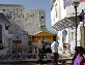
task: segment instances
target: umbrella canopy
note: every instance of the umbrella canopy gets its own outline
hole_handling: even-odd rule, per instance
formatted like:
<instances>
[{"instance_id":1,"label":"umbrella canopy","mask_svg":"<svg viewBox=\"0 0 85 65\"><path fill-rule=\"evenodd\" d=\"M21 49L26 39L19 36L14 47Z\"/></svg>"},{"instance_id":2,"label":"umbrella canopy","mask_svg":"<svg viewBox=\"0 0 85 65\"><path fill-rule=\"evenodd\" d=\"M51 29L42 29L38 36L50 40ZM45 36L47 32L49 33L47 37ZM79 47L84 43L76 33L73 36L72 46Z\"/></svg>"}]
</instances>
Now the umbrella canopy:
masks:
<instances>
[{"instance_id":1,"label":"umbrella canopy","mask_svg":"<svg viewBox=\"0 0 85 65\"><path fill-rule=\"evenodd\" d=\"M48 40L49 42L53 42L53 37L55 34L50 33L46 31L42 31L32 36L32 41L34 42L38 42L40 40ZM56 36L57 38L57 35Z\"/></svg>"}]
</instances>

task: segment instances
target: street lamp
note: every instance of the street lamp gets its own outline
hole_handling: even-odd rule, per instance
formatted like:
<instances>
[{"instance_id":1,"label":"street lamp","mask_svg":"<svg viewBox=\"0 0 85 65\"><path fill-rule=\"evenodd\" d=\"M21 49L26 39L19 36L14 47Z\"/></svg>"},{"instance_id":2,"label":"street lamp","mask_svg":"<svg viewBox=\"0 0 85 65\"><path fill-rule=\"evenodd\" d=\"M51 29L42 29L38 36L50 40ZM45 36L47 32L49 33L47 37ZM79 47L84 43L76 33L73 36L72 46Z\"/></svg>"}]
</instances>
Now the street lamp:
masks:
<instances>
[{"instance_id":1,"label":"street lamp","mask_svg":"<svg viewBox=\"0 0 85 65\"><path fill-rule=\"evenodd\" d=\"M73 0L73 3L72 3L75 9L75 43L77 47L77 28L78 24L77 19L77 8L80 2L79 0Z\"/></svg>"}]
</instances>

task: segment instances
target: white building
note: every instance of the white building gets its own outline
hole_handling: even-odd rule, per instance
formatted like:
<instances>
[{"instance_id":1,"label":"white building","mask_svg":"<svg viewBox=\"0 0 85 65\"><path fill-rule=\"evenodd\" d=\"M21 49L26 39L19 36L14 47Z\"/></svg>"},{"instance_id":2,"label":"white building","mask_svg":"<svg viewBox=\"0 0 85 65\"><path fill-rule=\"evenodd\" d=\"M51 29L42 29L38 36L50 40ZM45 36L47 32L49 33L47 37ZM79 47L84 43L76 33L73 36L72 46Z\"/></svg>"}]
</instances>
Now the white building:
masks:
<instances>
[{"instance_id":1,"label":"white building","mask_svg":"<svg viewBox=\"0 0 85 65\"><path fill-rule=\"evenodd\" d=\"M72 6L72 1L70 0L51 0L50 8L51 10L51 16L52 28L56 30L57 31L58 31L59 40L60 44L60 48L61 46L63 49L63 44L66 43L70 44L72 53L74 49L76 44L75 43L75 24L74 26L75 18L75 10L73 4ZM82 9L85 10L85 6L84 8L85 4L85 1L83 0L81 0L81 1L78 7L77 8L78 11L77 12L78 17L82 11ZM80 33L80 29L79 28L81 27L81 23L79 19L79 17L77 18L78 20L78 24L79 22L78 27L78 28L77 32L78 30L77 34L78 32L77 39L78 37L77 42L77 46L80 46L80 40L81 40L80 36L81 38Z\"/></svg>"},{"instance_id":2,"label":"white building","mask_svg":"<svg viewBox=\"0 0 85 65\"><path fill-rule=\"evenodd\" d=\"M6 24L4 23L3 22L4 22L4 19L1 20L1 18L0 18L0 22L2 30L1 32L2 38L1 38L3 42L2 43L7 49L5 52L4 49L0 50L0 51L2 54L0 54L0 55L4 55L3 54L3 53L7 54L7 52L11 52L12 54L13 48L16 43L14 43L14 40L21 40L21 42L17 42L23 44L28 44L28 42L29 40L27 35L30 34L28 35L33 34L34 34L40 31L46 30L45 17L45 10L43 9L28 9L28 10L23 7L25 6L21 5L17 5L5 4L0 4L0 10L3 14L6 19L7 17L7 19L10 23L11 24L7 23ZM6 29L5 30L6 25L8 25L8 28ZM2 26L2 23L3 23L3 24Z\"/></svg>"},{"instance_id":3,"label":"white building","mask_svg":"<svg viewBox=\"0 0 85 65\"><path fill-rule=\"evenodd\" d=\"M5 42L9 42L7 40L7 38L9 38L6 33L8 33L7 28L8 30L8 26L10 23L3 13L1 11L0 14L0 56L4 54L2 53L7 54L8 47L7 49L8 43ZM3 51L2 49L5 47L5 49Z\"/></svg>"},{"instance_id":4,"label":"white building","mask_svg":"<svg viewBox=\"0 0 85 65\"><path fill-rule=\"evenodd\" d=\"M46 30L46 26L45 19L46 18L44 9L30 9L28 10L29 9L25 10L24 11L25 15L24 13L26 25L25 23L24 27L25 25L25 30L30 34L34 34L39 32L40 31L45 31Z\"/></svg>"}]
</instances>

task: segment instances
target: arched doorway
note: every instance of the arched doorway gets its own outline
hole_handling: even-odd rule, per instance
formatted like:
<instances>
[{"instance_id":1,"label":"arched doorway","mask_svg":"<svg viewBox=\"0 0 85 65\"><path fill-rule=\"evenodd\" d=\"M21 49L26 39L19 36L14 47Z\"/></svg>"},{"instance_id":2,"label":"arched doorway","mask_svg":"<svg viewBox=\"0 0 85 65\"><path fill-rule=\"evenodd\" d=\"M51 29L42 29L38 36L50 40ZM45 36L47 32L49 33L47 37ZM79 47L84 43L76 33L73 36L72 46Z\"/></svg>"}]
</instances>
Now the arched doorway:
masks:
<instances>
[{"instance_id":1,"label":"arched doorway","mask_svg":"<svg viewBox=\"0 0 85 65\"><path fill-rule=\"evenodd\" d=\"M2 26L0 24L0 49L3 49L2 37Z\"/></svg>"},{"instance_id":2,"label":"arched doorway","mask_svg":"<svg viewBox=\"0 0 85 65\"><path fill-rule=\"evenodd\" d=\"M2 42L2 26L0 24L0 45Z\"/></svg>"},{"instance_id":3,"label":"arched doorway","mask_svg":"<svg viewBox=\"0 0 85 65\"><path fill-rule=\"evenodd\" d=\"M63 30L62 35L63 35L62 38L63 43L67 43L66 42L67 31L65 30Z\"/></svg>"}]
</instances>

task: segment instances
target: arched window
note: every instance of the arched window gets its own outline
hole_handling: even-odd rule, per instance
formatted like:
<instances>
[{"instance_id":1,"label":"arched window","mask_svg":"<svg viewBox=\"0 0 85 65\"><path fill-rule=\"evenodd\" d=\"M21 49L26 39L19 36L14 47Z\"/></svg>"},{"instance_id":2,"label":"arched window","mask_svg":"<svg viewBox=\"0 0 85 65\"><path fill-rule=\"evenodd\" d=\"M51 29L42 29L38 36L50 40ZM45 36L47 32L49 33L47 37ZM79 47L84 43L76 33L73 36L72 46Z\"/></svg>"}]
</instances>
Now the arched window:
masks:
<instances>
[{"instance_id":1,"label":"arched window","mask_svg":"<svg viewBox=\"0 0 85 65\"><path fill-rule=\"evenodd\" d=\"M63 35L62 38L63 43L67 42L66 41L67 31L65 30L63 30L62 35Z\"/></svg>"}]
</instances>

